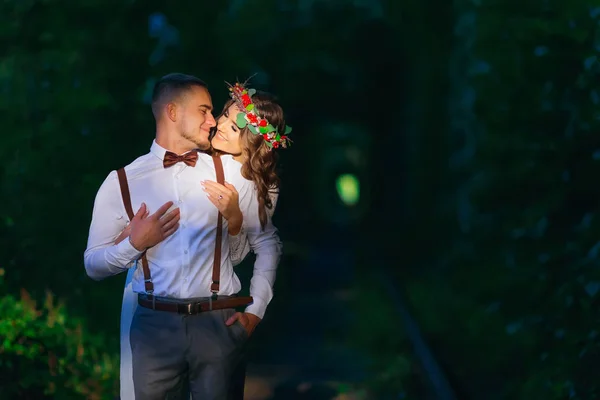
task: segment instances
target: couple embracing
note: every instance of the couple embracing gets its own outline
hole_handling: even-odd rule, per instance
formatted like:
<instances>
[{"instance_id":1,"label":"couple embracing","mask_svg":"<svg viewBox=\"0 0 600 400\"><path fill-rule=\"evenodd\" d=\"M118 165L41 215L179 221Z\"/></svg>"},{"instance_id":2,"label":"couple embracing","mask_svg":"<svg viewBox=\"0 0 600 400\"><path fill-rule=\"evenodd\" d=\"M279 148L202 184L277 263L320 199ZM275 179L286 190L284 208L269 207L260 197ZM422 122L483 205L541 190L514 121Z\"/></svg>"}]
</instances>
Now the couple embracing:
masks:
<instances>
[{"instance_id":1,"label":"couple embracing","mask_svg":"<svg viewBox=\"0 0 600 400\"><path fill-rule=\"evenodd\" d=\"M149 152L123 168L111 172L102 184L96 196L84 259L87 274L96 281L127 271L121 318L121 400L205 399L209 400L241 398L232 391L234 376L239 373L245 344L263 317L273 294L273 286L282 248L277 232L271 221L278 197L279 180L276 173L277 151L290 145L282 109L270 94L259 93L243 84L228 85L230 97L219 116L215 119L211 96L205 83L196 77L177 73L164 76L155 84L152 100L152 110L156 123L156 135ZM248 296L238 296L242 286L233 268L252 250L256 255Z\"/></svg>"}]
</instances>

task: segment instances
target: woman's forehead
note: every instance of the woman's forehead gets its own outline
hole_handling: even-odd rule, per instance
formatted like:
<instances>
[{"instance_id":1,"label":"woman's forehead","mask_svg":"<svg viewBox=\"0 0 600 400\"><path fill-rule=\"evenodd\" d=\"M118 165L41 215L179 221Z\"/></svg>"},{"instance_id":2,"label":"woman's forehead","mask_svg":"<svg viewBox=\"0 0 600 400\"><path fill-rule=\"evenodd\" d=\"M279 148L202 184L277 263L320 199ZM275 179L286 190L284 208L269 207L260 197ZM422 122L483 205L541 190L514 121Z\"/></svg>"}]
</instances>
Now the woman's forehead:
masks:
<instances>
[{"instance_id":1,"label":"woman's forehead","mask_svg":"<svg viewBox=\"0 0 600 400\"><path fill-rule=\"evenodd\" d=\"M234 104L232 104L228 109L228 117L233 120L236 120L237 116L238 113L243 112Z\"/></svg>"}]
</instances>

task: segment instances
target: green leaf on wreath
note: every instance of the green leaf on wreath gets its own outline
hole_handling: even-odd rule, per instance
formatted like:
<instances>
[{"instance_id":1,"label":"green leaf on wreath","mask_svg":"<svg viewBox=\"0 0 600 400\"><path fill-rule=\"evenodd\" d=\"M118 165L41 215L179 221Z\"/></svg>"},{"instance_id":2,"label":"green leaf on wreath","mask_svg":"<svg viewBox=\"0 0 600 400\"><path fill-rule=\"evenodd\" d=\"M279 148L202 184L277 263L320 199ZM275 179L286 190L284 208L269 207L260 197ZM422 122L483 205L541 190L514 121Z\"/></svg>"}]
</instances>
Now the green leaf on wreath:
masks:
<instances>
[{"instance_id":1,"label":"green leaf on wreath","mask_svg":"<svg viewBox=\"0 0 600 400\"><path fill-rule=\"evenodd\" d=\"M276 131L276 129L270 124L269 123L266 127L267 131L265 132L268 133Z\"/></svg>"},{"instance_id":2,"label":"green leaf on wreath","mask_svg":"<svg viewBox=\"0 0 600 400\"><path fill-rule=\"evenodd\" d=\"M243 113L238 113L236 119L236 123L240 129L242 129L247 126L247 122L245 118L245 114Z\"/></svg>"}]
</instances>

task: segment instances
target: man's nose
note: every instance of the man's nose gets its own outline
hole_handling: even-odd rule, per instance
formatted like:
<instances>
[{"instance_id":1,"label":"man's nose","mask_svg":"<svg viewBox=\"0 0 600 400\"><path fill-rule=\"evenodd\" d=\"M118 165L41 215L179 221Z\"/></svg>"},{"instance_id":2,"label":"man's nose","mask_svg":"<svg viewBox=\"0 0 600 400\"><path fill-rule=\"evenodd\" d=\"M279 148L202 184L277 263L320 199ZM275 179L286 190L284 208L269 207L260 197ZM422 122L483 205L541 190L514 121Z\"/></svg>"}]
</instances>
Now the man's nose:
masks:
<instances>
[{"instance_id":1,"label":"man's nose","mask_svg":"<svg viewBox=\"0 0 600 400\"><path fill-rule=\"evenodd\" d=\"M211 127L217 126L216 121L213 115L211 114L210 113L209 123Z\"/></svg>"}]
</instances>

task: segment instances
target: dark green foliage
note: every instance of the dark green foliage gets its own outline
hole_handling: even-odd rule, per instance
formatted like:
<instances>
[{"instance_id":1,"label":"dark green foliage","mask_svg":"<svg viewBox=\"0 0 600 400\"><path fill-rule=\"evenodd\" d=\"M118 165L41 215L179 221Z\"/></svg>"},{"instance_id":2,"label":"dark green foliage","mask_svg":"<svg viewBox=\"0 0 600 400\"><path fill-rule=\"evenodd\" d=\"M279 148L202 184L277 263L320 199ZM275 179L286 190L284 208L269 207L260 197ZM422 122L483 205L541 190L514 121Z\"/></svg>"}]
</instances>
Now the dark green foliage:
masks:
<instances>
[{"instance_id":1,"label":"dark green foliage","mask_svg":"<svg viewBox=\"0 0 600 400\"><path fill-rule=\"evenodd\" d=\"M462 37L457 46L464 50L462 69L454 71L453 79L467 77L455 90L473 96L473 105L449 115L461 144L474 150L452 155L457 168L447 174L451 194L441 197L437 212L453 225L427 225L424 230L443 229L448 233L433 260L437 269L429 268L408 284L409 297L426 333L449 370L465 386L473 399L594 399L600 396L596 366L600 360L600 347L598 343L600 270L598 255L600 186L596 183L600 170L600 79L599 2L548 2L482 1L480 6L457 3L457 17L474 33Z\"/></svg>"},{"instance_id":2,"label":"dark green foliage","mask_svg":"<svg viewBox=\"0 0 600 400\"><path fill-rule=\"evenodd\" d=\"M63 302L57 302L53 295L48 291L42 305L37 305L26 290L22 290L20 296L5 295L0 301L0 370L0 385L2 389L2 399L71 399L75 398L98 399L112 399L118 386L118 358L115 353L107 354L104 347L105 339L100 335L92 334L86 329L83 321L67 311ZM4 277L0 276L0 290L5 291ZM4 270L0 270L0 274L4 274Z\"/></svg>"}]
</instances>

